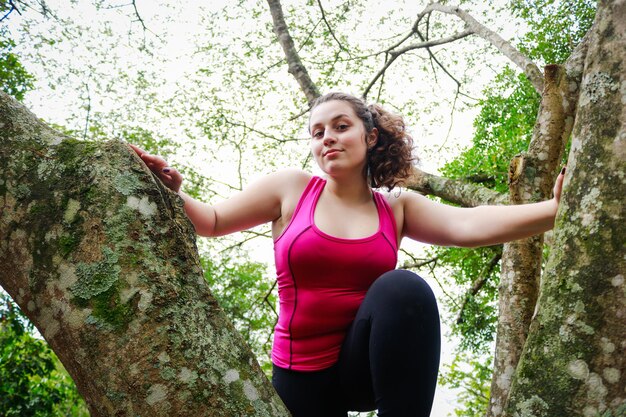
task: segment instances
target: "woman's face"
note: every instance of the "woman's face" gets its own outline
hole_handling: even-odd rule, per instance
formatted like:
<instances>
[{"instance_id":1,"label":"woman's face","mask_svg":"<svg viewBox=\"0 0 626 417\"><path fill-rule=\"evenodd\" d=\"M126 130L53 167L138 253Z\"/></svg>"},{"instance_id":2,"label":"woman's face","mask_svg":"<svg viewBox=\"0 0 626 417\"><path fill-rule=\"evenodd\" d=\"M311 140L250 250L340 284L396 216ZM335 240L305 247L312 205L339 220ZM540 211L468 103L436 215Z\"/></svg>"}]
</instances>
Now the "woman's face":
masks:
<instances>
[{"instance_id":1,"label":"woman's face","mask_svg":"<svg viewBox=\"0 0 626 417\"><path fill-rule=\"evenodd\" d=\"M312 112L310 119L311 148L313 156L320 167L327 175L333 175L357 172L364 172L366 161L367 139L371 140L376 138L376 129L367 136L363 121L358 117L349 103L344 101L335 100L319 104Z\"/></svg>"}]
</instances>

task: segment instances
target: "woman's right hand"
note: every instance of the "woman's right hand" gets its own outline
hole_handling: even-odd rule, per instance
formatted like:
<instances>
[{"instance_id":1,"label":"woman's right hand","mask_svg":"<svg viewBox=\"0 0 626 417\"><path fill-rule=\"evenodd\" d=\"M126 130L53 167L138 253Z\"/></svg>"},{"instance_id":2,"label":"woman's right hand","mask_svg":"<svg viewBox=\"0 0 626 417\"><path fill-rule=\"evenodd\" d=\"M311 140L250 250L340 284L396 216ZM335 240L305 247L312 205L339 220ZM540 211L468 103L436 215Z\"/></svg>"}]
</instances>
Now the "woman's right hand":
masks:
<instances>
[{"instance_id":1,"label":"woman's right hand","mask_svg":"<svg viewBox=\"0 0 626 417\"><path fill-rule=\"evenodd\" d=\"M143 161L146 165L162 182L165 186L177 193L179 192L183 179L182 175L174 168L170 167L162 157L155 155L151 155L135 145L129 144L129 145Z\"/></svg>"}]
</instances>

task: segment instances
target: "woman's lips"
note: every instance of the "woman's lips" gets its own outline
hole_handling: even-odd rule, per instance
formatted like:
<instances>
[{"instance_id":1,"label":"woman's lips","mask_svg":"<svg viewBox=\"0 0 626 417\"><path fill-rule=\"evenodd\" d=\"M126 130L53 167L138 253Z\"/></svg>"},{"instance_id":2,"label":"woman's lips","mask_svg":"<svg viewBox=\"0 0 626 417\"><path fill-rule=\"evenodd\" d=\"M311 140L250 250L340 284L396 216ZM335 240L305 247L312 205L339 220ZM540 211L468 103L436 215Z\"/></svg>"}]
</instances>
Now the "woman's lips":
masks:
<instances>
[{"instance_id":1,"label":"woman's lips","mask_svg":"<svg viewBox=\"0 0 626 417\"><path fill-rule=\"evenodd\" d=\"M327 151L324 153L324 156L329 156L340 152L340 151L336 149L332 149Z\"/></svg>"}]
</instances>

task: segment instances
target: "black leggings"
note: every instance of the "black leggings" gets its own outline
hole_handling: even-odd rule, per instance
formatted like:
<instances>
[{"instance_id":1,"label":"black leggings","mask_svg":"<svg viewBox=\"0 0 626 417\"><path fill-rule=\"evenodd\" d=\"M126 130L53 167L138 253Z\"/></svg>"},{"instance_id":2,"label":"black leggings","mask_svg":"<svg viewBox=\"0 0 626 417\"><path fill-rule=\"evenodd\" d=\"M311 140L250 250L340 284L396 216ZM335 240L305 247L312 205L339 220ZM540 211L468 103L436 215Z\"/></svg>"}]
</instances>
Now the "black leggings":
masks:
<instances>
[{"instance_id":1,"label":"black leggings","mask_svg":"<svg viewBox=\"0 0 626 417\"><path fill-rule=\"evenodd\" d=\"M348 411L365 411L378 410L378 416L392 417L406 416L414 417L429 416L435 391L440 351L440 330L438 309L431 289L423 279L410 271L395 270L384 274L375 281L368 291L344 342L338 363L327 369L311 372L292 371L274 366L272 383L294 417L346 417Z\"/></svg>"}]
</instances>

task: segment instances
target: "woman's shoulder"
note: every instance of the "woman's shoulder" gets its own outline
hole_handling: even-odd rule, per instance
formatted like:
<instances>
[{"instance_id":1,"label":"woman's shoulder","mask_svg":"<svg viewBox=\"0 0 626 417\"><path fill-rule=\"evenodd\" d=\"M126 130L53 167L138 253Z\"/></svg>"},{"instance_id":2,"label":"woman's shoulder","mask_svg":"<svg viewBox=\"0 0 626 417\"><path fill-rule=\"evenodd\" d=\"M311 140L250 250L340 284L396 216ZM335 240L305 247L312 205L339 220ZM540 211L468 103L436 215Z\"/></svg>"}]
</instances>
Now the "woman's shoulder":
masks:
<instances>
[{"instance_id":1,"label":"woman's shoulder","mask_svg":"<svg viewBox=\"0 0 626 417\"><path fill-rule=\"evenodd\" d=\"M404 203L406 191L399 188L395 188L390 191L386 190L379 189L375 191L380 194L391 208L401 207Z\"/></svg>"},{"instance_id":2,"label":"woman's shoulder","mask_svg":"<svg viewBox=\"0 0 626 417\"><path fill-rule=\"evenodd\" d=\"M285 168L276 171L272 174L277 176L296 181L300 180L300 181L304 180L308 181L314 176L310 173L296 168Z\"/></svg>"},{"instance_id":3,"label":"woman's shoulder","mask_svg":"<svg viewBox=\"0 0 626 417\"><path fill-rule=\"evenodd\" d=\"M415 201L420 202L427 198L421 194L410 190L397 188L390 191L378 191L385 199L389 205L393 208L400 208L409 202L415 203Z\"/></svg>"},{"instance_id":4,"label":"woman's shoulder","mask_svg":"<svg viewBox=\"0 0 626 417\"><path fill-rule=\"evenodd\" d=\"M274 191L282 195L283 198L292 199L294 196L299 197L313 177L312 174L298 169L290 168L277 170L273 173L266 176L265 178L269 186L274 187Z\"/></svg>"},{"instance_id":5,"label":"woman's shoulder","mask_svg":"<svg viewBox=\"0 0 626 417\"><path fill-rule=\"evenodd\" d=\"M312 174L299 169L291 168L286 168L274 172L271 176L275 177L276 181L282 184L289 186L299 186L303 184L306 185L313 178Z\"/></svg>"},{"instance_id":6,"label":"woman's shoulder","mask_svg":"<svg viewBox=\"0 0 626 417\"><path fill-rule=\"evenodd\" d=\"M380 193L385 201L391 209L395 221L398 240L398 246L403 235L404 225L404 206L407 196L410 192L406 190L401 190L400 188L396 188L390 191L380 190L376 191Z\"/></svg>"}]
</instances>

